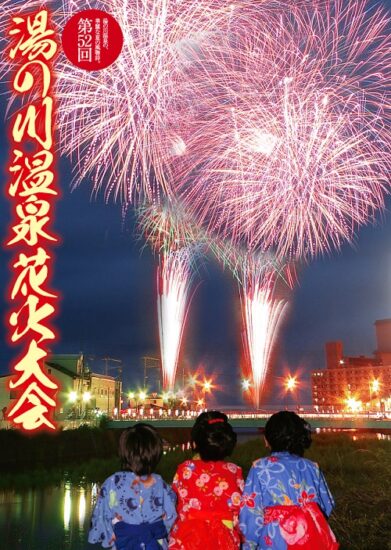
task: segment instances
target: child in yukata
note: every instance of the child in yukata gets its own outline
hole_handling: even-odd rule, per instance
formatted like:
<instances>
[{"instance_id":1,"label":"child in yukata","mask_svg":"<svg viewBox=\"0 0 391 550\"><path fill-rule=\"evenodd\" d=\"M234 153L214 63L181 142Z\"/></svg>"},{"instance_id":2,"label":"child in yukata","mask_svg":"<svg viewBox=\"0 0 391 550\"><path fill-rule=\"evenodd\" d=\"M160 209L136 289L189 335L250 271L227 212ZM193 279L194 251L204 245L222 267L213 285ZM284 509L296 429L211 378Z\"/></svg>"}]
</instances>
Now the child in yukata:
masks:
<instances>
[{"instance_id":1,"label":"child in yukata","mask_svg":"<svg viewBox=\"0 0 391 550\"><path fill-rule=\"evenodd\" d=\"M238 517L243 480L241 467L224 460L234 449L236 442L236 435L229 423L226 415L218 411L210 411L201 414L197 419L192 429L191 437L197 454L194 458L179 465L173 483L173 488L178 498L177 510L178 518L170 534L169 550L237 550L240 545L240 534L238 528Z\"/></svg>"},{"instance_id":2,"label":"child in yukata","mask_svg":"<svg viewBox=\"0 0 391 550\"><path fill-rule=\"evenodd\" d=\"M106 479L102 486L92 515L91 526L88 539L89 543L101 543L102 547L117 550L161 550L167 548L168 533L176 518L175 504L176 500L175 494L159 475L153 473L162 455L163 446L160 436L152 426L142 423L138 423L122 432L119 443L119 453L123 468Z\"/></svg>"},{"instance_id":3,"label":"child in yukata","mask_svg":"<svg viewBox=\"0 0 391 550\"><path fill-rule=\"evenodd\" d=\"M303 457L304 451L311 446L311 433L309 424L293 412L281 411L271 416L265 427L265 445L271 449L271 456L255 461L249 473L245 484L240 515L240 526L244 539L243 550L335 550L340 547L326 520L334 506L334 501L325 480L317 464Z\"/></svg>"}]
</instances>

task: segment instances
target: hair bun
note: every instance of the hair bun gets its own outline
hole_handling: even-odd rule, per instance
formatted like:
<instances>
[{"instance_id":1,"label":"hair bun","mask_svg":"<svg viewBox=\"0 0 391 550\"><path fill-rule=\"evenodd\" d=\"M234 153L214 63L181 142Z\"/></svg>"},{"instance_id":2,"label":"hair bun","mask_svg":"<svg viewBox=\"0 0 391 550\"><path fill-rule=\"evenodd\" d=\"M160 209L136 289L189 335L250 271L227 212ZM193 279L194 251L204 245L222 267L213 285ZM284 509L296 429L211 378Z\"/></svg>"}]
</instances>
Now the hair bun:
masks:
<instances>
[{"instance_id":1,"label":"hair bun","mask_svg":"<svg viewBox=\"0 0 391 550\"><path fill-rule=\"evenodd\" d=\"M237 436L228 420L227 416L219 411L213 410L201 413L194 423L191 433L191 438L196 450L199 454L202 460L211 461L222 460L231 454L236 443Z\"/></svg>"}]
</instances>

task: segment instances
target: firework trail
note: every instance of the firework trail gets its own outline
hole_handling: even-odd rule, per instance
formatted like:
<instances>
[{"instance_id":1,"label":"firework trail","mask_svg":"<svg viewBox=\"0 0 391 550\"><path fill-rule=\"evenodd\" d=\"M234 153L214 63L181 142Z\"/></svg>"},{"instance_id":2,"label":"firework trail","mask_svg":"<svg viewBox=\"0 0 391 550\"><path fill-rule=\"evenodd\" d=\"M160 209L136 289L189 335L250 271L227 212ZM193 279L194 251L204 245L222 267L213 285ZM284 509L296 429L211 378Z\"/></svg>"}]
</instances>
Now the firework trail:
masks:
<instances>
[{"instance_id":1,"label":"firework trail","mask_svg":"<svg viewBox=\"0 0 391 550\"><path fill-rule=\"evenodd\" d=\"M197 257L208 255L214 256L224 267L229 269L238 282L242 282L241 273L245 254L221 239L211 239L203 229L193 224L187 215L176 205L151 204L143 206L137 209L139 234L159 257L160 265L158 269L158 311L159 331L163 376L163 384L166 389L173 389L186 312L188 308L187 303L189 294L190 278L196 267L193 258L194 252L189 256L190 251L197 251Z\"/></svg>"},{"instance_id":2,"label":"firework trail","mask_svg":"<svg viewBox=\"0 0 391 550\"><path fill-rule=\"evenodd\" d=\"M191 225L179 208L173 208L171 204L166 205L156 204L145 204L137 209L138 221L138 231L159 258L159 264L157 272L157 305L163 384L164 390L173 390L183 332L191 299L190 292L194 272L196 268L195 256L199 257L200 245L197 239L197 229Z\"/></svg>"},{"instance_id":3,"label":"firework trail","mask_svg":"<svg viewBox=\"0 0 391 550\"><path fill-rule=\"evenodd\" d=\"M171 291L170 297L165 298L165 315L161 315L162 293L161 266L159 270L158 282L159 288L158 296L160 341L165 387L169 384L169 373L175 372L179 347L183 313L187 308L188 292L183 292L181 301L175 298L180 294L178 290L189 275L189 271L194 272L194 262L190 265L189 250L197 249L197 255L211 255L230 271L239 283L244 330L243 339L246 363L252 379L252 395L254 404L257 408L270 362L270 358L282 319L287 308L287 300L276 298L275 289L277 281L292 288L296 279L294 266L287 266L276 260L269 254L261 254L256 257L230 243L216 238L212 238L202 229L192 224L188 216L178 208L164 207L160 205L150 205L138 209L140 232L160 258L163 267L174 251L187 250L185 271L181 262L166 271L167 288ZM171 390L175 379L175 373L171 382Z\"/></svg>"},{"instance_id":4,"label":"firework trail","mask_svg":"<svg viewBox=\"0 0 391 550\"><path fill-rule=\"evenodd\" d=\"M161 259L157 275L158 295L157 302L160 345L163 377L163 389L168 390L173 390L174 386L179 354L183 332L187 315L192 275L190 255L187 249L165 255Z\"/></svg>"},{"instance_id":5,"label":"firework trail","mask_svg":"<svg viewBox=\"0 0 391 550\"><path fill-rule=\"evenodd\" d=\"M286 3L284 10L254 9L254 17L248 27L232 28L221 39L226 41L219 50L209 51L195 79L204 80L204 93L200 94L201 84L197 88L197 116L183 121L183 137L188 153L178 160L176 189L194 218L211 232L249 246L250 251L272 251L280 258L307 259L341 246L344 240L351 241L360 225L373 220L376 212L384 207L384 195L389 191L390 147L391 34L389 30L389 18L380 7L370 8L367 1L326 0L304 4Z\"/></svg>"},{"instance_id":6,"label":"firework trail","mask_svg":"<svg viewBox=\"0 0 391 550\"><path fill-rule=\"evenodd\" d=\"M276 297L275 291L277 279L276 271L266 264L261 265L250 257L244 267L242 284L240 291L244 329L243 342L246 362L246 366L251 370L251 393L254 406L258 409L268 369L279 329L287 309L288 303L285 299Z\"/></svg>"}]
</instances>

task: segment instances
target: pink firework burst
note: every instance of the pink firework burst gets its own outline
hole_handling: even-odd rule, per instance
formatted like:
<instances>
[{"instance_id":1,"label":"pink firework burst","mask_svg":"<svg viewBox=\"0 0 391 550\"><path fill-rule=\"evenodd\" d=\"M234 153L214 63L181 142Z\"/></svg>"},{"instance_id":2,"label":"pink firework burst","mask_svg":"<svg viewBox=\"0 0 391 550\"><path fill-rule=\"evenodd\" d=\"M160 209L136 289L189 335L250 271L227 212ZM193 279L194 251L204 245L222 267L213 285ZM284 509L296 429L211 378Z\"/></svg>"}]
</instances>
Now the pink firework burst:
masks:
<instances>
[{"instance_id":1,"label":"pink firework burst","mask_svg":"<svg viewBox=\"0 0 391 550\"><path fill-rule=\"evenodd\" d=\"M159 200L161 192L170 196L171 188L170 169L171 159L183 154L184 145L178 130L183 118L192 116L192 106L188 103L186 94L193 67L204 55L204 51L224 32L230 20L235 2L207 0L84 0L49 0L47 6L51 11L60 36L67 20L82 9L99 9L109 13L119 22L125 40L121 54L115 63L103 70L91 72L76 68L62 53L56 61L56 88L59 140L59 150L73 159L75 186L84 178L91 177L94 194L103 191L107 201L111 198L134 204L145 198ZM0 44L6 48L6 30L12 16L33 11L43 5L37 0L5 0L2 5L3 15L0 30L4 32ZM7 73L7 64L3 60L0 72Z\"/></svg>"},{"instance_id":2,"label":"pink firework burst","mask_svg":"<svg viewBox=\"0 0 391 550\"><path fill-rule=\"evenodd\" d=\"M224 45L218 50L210 50L194 78L203 82L204 94L198 94L202 87L198 82L196 87L198 114L185 122L182 136L187 151L177 164L177 190L195 218L211 231L245 245L251 250L272 251L280 258L309 258L341 246L342 242L352 240L359 226L374 219L376 211L383 208L385 194L389 192L390 146L391 35L389 31L389 17L380 7L370 8L367 1L323 0L311 3L286 3L284 9L253 6L254 16L248 26L232 27L224 37Z\"/></svg>"},{"instance_id":3,"label":"pink firework burst","mask_svg":"<svg viewBox=\"0 0 391 550\"><path fill-rule=\"evenodd\" d=\"M92 173L94 192L104 189L105 196L136 204L143 198L158 200L161 192L170 196L170 159L182 154L183 144L176 130L182 118L191 114L182 92L196 59L207 46L210 39L226 21L230 10L227 2L185 0L176 2L168 0L99 0L93 7L110 12L120 24L124 37L124 45L119 59L108 68L92 74L76 68L65 62L59 65L58 86L61 148L76 159L75 169L77 181Z\"/></svg>"}]
</instances>

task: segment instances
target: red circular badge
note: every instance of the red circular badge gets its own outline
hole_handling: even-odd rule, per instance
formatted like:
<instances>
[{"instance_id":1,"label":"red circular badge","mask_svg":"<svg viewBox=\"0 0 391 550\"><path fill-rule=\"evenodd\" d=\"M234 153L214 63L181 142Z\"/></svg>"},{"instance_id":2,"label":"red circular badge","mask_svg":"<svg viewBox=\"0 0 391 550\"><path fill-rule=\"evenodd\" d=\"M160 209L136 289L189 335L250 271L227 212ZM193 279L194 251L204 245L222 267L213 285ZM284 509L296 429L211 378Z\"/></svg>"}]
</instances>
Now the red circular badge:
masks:
<instances>
[{"instance_id":1,"label":"red circular badge","mask_svg":"<svg viewBox=\"0 0 391 550\"><path fill-rule=\"evenodd\" d=\"M62 34L62 44L65 55L73 64L82 69L93 71L103 69L109 66L116 60L120 53L123 45L123 35L120 27L116 20L109 14L101 10L93 9L87 9L79 12L71 17L66 24Z\"/></svg>"}]
</instances>

